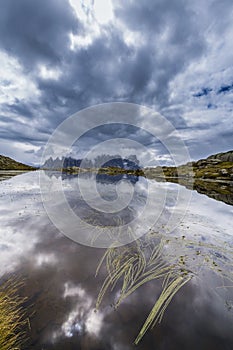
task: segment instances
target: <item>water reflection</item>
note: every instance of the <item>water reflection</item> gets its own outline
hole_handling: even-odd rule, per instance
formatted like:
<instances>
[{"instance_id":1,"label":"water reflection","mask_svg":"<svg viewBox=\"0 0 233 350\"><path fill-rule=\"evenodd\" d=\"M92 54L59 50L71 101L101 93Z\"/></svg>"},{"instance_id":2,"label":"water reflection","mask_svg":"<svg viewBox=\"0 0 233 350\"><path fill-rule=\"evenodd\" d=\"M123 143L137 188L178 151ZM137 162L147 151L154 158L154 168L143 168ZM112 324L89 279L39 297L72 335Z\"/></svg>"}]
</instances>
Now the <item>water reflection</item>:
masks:
<instances>
[{"instance_id":1,"label":"water reflection","mask_svg":"<svg viewBox=\"0 0 233 350\"><path fill-rule=\"evenodd\" d=\"M48 215L56 226L68 237L77 242L87 245L93 245L97 247L108 247L112 245L122 245L127 244L144 235L149 229L173 231L180 222L185 213L189 201L191 196L191 192L180 186L175 186L158 182L141 177L134 181L131 176L123 177L119 181L110 175L111 181L104 181L104 177L98 182L98 174L86 173L70 177L64 174L60 177L54 176L50 173L42 172L41 178L42 190L44 202ZM77 232L77 227L83 228Z\"/></svg>"},{"instance_id":2,"label":"water reflection","mask_svg":"<svg viewBox=\"0 0 233 350\"><path fill-rule=\"evenodd\" d=\"M233 181L227 181L219 180L217 181L209 179L195 179L195 180L191 182L187 179L183 178L185 179L179 179L179 181L176 179L170 179L169 181L182 185L189 189L193 189L197 191L197 192L205 195L216 200L221 201L229 205L233 205Z\"/></svg>"},{"instance_id":3,"label":"water reflection","mask_svg":"<svg viewBox=\"0 0 233 350\"><path fill-rule=\"evenodd\" d=\"M7 180L5 179L10 179L10 178L24 173L27 171L19 170L0 170L0 181Z\"/></svg>"},{"instance_id":4,"label":"water reflection","mask_svg":"<svg viewBox=\"0 0 233 350\"><path fill-rule=\"evenodd\" d=\"M38 171L18 176L1 183L0 189L1 245L1 275L8 273L15 273L24 278L25 283L21 293L29 297L27 305L32 305L34 313L30 318L31 329L29 333L30 339L25 349L134 349L133 343L160 294L162 287L162 279L154 279L145 283L125 298L115 311L114 306L120 296L122 280L106 291L97 312L95 312L96 302L107 273L105 259L95 278L96 269L107 249L98 249L77 244L65 237L53 226L43 209L41 201L38 180ZM233 288L225 288L230 283L226 279L232 269L233 260L232 255L232 207L193 192L188 211L179 226L172 232L164 230L163 224L169 216L171 211L177 211L178 216L183 207L176 207L177 184L162 183L158 185L161 192L163 188L170 194L162 218L155 228L139 240L140 248L147 261L162 239L163 247L160 258L161 264L176 264L177 268L191 271L193 277L175 296L164 315L162 322L147 332L138 346L139 349L196 349L198 344L198 349L231 349L233 344L232 325L233 319L232 312ZM74 204L71 194L76 185L74 180L64 179L67 198ZM127 246L129 253L128 257L135 256L135 242ZM135 210L139 210L143 204L134 199ZM120 256L126 247L119 247L116 256ZM144 188L138 180L136 186ZM153 215L151 211L148 216Z\"/></svg>"}]
</instances>

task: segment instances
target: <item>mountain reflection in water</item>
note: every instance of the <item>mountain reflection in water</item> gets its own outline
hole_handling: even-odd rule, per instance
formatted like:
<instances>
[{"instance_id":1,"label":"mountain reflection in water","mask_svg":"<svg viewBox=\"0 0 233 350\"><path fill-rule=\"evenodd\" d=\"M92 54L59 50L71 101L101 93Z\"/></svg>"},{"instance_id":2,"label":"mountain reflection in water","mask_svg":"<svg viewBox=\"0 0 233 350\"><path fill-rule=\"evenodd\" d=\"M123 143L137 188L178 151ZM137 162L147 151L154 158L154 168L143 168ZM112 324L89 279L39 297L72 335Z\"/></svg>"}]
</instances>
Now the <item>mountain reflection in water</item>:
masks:
<instances>
[{"instance_id":1,"label":"mountain reflection in water","mask_svg":"<svg viewBox=\"0 0 233 350\"><path fill-rule=\"evenodd\" d=\"M168 191L164 207L159 219L148 233L129 245L110 250L84 246L71 241L60 233L49 220L42 206L38 181L38 171L21 175L1 183L0 191L1 241L1 275L16 274L24 279L24 285L20 293L28 297L27 306L30 306L30 323L29 340L23 349L119 349L135 349L134 342L150 312L164 289L164 276L148 280L126 296L115 310L116 303L122 295L121 290L126 294L148 270L151 256L157 251L158 257L155 271L168 265L176 274L187 272L192 278L177 292L163 315L162 322L146 332L136 348L143 349L214 349L231 349L233 344L233 289L226 286L233 286L232 267L233 263L232 248L233 239L232 230L232 207L223 203L194 192L184 217L182 202L177 206L177 191L180 186L176 184L160 183L151 180L151 185L158 201L163 191ZM79 195L76 178L62 175L66 197L73 210L84 219L95 213L95 224L114 224L113 215L96 216L97 211L87 206ZM141 211L145 204L147 184L145 179L138 178L134 183L122 178L124 190L135 187L130 208L122 209L118 214L121 220L127 222ZM96 305L101 289L122 258L131 268L129 278L124 284L127 268L116 283L107 288L96 311ZM109 204L116 198L115 184L102 178L96 184L98 192ZM179 224L171 233L165 225L174 211ZM61 174L49 174L58 181ZM153 213L153 206L147 214L149 220ZM191 191L182 186L182 192ZM99 265L98 275L94 276Z\"/></svg>"}]
</instances>

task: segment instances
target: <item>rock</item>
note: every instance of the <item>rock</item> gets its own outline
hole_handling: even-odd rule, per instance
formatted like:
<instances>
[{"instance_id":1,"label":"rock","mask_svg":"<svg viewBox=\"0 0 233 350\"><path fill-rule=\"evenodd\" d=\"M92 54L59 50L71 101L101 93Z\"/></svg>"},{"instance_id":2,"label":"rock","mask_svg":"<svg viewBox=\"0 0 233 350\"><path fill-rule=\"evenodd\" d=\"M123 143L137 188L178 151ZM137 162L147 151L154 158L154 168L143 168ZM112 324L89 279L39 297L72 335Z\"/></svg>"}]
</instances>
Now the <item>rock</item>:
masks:
<instances>
[{"instance_id":1,"label":"rock","mask_svg":"<svg viewBox=\"0 0 233 350\"><path fill-rule=\"evenodd\" d=\"M220 173L223 175L228 175L228 171L225 169L220 169Z\"/></svg>"}]
</instances>

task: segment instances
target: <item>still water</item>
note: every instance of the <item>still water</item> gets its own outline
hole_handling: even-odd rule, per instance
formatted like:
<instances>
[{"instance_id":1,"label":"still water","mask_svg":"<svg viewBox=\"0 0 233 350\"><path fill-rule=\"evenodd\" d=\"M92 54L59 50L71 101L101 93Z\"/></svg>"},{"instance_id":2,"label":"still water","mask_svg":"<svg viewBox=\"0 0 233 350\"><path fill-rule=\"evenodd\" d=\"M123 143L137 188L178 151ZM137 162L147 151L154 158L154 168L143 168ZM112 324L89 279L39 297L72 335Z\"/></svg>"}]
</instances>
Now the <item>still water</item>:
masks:
<instances>
[{"instance_id":1,"label":"still water","mask_svg":"<svg viewBox=\"0 0 233 350\"><path fill-rule=\"evenodd\" d=\"M232 221L233 207L176 184L158 182L135 177L122 178L85 174L79 177L62 175L58 173L42 173L38 171L19 175L0 182L0 215L1 221L0 252L0 274L6 278L13 275L23 280L23 286L19 293L28 298L24 306L28 311L30 326L28 330L28 341L22 349L57 349L120 350L137 349L212 349L233 349L233 238ZM63 232L69 225L63 205L57 193L61 184L66 201L74 214L81 219L80 224L62 234L54 222L58 217L65 223ZM163 292L168 293L172 283L180 288L161 305L159 317L152 328L155 318L143 329L148 316ZM118 247L111 246L112 235L104 236L100 229L112 227L117 228L123 225L128 228L115 237ZM49 197L42 203L39 181L39 174L45 179ZM90 225L95 229L88 233Z\"/></svg>"}]
</instances>

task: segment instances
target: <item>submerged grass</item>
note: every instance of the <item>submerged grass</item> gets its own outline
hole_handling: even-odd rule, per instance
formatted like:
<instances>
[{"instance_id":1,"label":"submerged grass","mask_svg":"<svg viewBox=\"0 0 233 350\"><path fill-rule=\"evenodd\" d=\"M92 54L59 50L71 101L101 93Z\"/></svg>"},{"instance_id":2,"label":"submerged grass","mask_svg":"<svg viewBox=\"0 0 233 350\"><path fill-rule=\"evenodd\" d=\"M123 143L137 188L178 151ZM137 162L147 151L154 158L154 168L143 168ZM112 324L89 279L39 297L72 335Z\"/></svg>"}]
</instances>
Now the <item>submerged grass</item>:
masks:
<instances>
[{"instance_id":1,"label":"submerged grass","mask_svg":"<svg viewBox=\"0 0 233 350\"><path fill-rule=\"evenodd\" d=\"M104 267L106 271L106 275L96 301L96 308L99 308L106 293L113 290L116 286L120 288L120 292L114 304L115 308L119 306L123 300L129 296L139 288L148 282L154 280L160 280L161 284L161 291L135 340L135 344L139 343L147 331L161 322L166 310L173 298L180 290L187 283L192 279L195 274L195 279L202 279L204 271L213 272L219 278L221 285L213 289L213 292L220 296L221 290L225 290L233 287L233 276L232 263L233 255L230 243L226 241L223 242L216 237L212 242L204 242L198 234L195 240L188 239L184 236L178 237L152 232L131 244L126 246L108 248L105 252L97 267L96 274ZM225 302L227 306L231 301L227 300Z\"/></svg>"},{"instance_id":2,"label":"submerged grass","mask_svg":"<svg viewBox=\"0 0 233 350\"><path fill-rule=\"evenodd\" d=\"M159 297L156 301L149 315L141 329L134 343L138 344L148 329L153 327L162 320L163 314L174 296L192 277L192 273L185 270L178 264L167 264L162 257L162 251L165 244L164 240L153 246L149 245L145 247L142 241L138 239L133 245L115 248L111 248L107 249L98 266L96 271L96 275L105 262L107 275L103 283L96 302L96 308L99 308L105 294L109 290L113 290L117 283L121 281L121 291L119 296L115 303L115 309L119 306L122 301L141 286L150 281L157 279L162 279L162 291Z\"/></svg>"},{"instance_id":3,"label":"submerged grass","mask_svg":"<svg viewBox=\"0 0 233 350\"><path fill-rule=\"evenodd\" d=\"M22 284L22 283L15 279L11 279L6 282L0 283L0 350L20 350L22 344L25 340L25 332L24 330L28 323L25 311L22 306L22 305L26 298L19 297L17 293Z\"/></svg>"},{"instance_id":4,"label":"submerged grass","mask_svg":"<svg viewBox=\"0 0 233 350\"><path fill-rule=\"evenodd\" d=\"M158 322L161 322L163 316L166 309L174 296L179 290L181 288L189 281L191 280L192 276L178 276L167 286L163 290L160 296L154 305L144 324L135 340L135 344L138 344L149 328L153 328Z\"/></svg>"}]
</instances>

